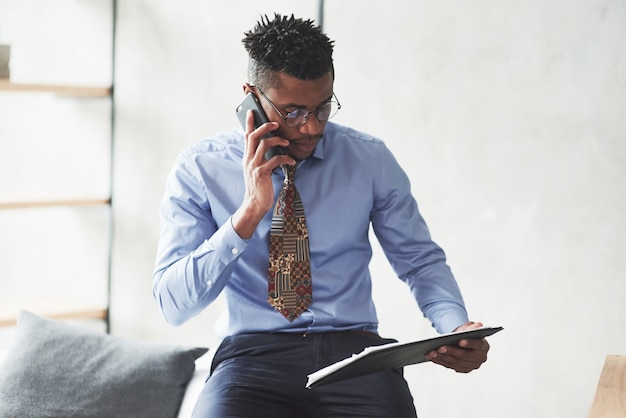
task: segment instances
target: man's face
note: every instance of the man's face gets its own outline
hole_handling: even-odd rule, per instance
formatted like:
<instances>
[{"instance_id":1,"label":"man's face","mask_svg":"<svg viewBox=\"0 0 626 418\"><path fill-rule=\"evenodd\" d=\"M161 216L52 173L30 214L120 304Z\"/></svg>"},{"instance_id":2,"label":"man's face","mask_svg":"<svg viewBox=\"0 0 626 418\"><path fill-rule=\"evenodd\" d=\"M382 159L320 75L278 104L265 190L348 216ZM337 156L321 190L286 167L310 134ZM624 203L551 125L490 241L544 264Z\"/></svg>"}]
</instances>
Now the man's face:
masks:
<instances>
[{"instance_id":1,"label":"man's face","mask_svg":"<svg viewBox=\"0 0 626 418\"><path fill-rule=\"evenodd\" d=\"M302 126L293 128L289 127L267 100L260 99L264 109L270 120L280 123L280 127L274 133L290 141L287 152L291 157L297 160L302 160L311 156L322 136L327 121L319 121L316 116L315 111L328 102L333 96L333 74L329 72L318 80L305 81L292 77L283 73L279 73L273 87L269 88L264 92L267 97L280 112L284 116L297 109L304 109L310 112L306 122Z\"/></svg>"}]
</instances>

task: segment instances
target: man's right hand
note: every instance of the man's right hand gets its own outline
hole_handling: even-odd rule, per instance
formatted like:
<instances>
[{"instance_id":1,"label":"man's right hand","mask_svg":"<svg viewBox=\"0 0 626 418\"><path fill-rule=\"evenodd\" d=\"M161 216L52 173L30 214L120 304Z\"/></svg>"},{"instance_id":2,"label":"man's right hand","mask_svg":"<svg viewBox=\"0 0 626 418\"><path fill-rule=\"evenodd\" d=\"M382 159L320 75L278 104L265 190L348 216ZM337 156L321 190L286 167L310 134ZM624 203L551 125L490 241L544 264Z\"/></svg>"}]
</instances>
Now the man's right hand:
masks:
<instances>
[{"instance_id":1,"label":"man's right hand","mask_svg":"<svg viewBox=\"0 0 626 418\"><path fill-rule=\"evenodd\" d=\"M248 111L246 122L247 126L245 137L244 153L242 162L245 187L245 196L241 205L232 217L233 227L242 239L248 239L252 236L258 225L268 211L272 209L274 204L274 190L271 176L274 169L284 164L296 164L294 159L286 155L279 155L268 160L264 159L266 152L273 146L286 146L290 143L285 139L278 136L274 136L264 139L262 138L268 133L274 131L278 128L278 122L272 122L266 123L254 130L254 116L252 111Z\"/></svg>"}]
</instances>

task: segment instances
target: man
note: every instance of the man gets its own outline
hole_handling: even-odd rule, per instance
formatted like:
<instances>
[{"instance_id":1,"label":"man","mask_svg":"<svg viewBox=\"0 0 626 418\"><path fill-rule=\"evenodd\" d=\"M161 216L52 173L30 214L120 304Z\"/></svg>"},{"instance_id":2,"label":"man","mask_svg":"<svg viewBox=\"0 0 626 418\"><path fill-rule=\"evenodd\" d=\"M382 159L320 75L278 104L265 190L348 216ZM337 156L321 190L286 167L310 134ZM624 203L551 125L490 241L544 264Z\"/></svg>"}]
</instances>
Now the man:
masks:
<instances>
[{"instance_id":1,"label":"man","mask_svg":"<svg viewBox=\"0 0 626 418\"><path fill-rule=\"evenodd\" d=\"M413 417L417 415L402 370L392 370L305 390L308 374L369 347L394 341L379 336L368 267L372 252L367 234L371 225L400 279L406 282L424 314L441 333L480 327L480 323L469 322L459 288L447 265L443 251L433 241L412 197L408 178L381 140L327 121L341 107L334 93L333 43L309 20L278 16L262 18L242 41L249 54L249 79L242 91L256 95L270 121L256 129L253 111L247 114L245 132L234 130L200 142L181 153L169 177L161 209L162 229L154 277L154 295L167 322L178 325L199 313L224 291L228 308L216 327L223 340L214 357L211 374L197 402L194 417ZM302 204L296 230L302 247L288 257L299 262L300 273L275 268L281 256L270 255L270 240L274 240L273 211L289 166L296 166L295 185ZM462 373L477 369L486 359L489 346L485 340L463 340L458 347L443 347L429 354L427 359ZM286 154L265 158L271 147L284 147ZM288 217L287 203L280 203L275 215Z\"/></svg>"}]
</instances>

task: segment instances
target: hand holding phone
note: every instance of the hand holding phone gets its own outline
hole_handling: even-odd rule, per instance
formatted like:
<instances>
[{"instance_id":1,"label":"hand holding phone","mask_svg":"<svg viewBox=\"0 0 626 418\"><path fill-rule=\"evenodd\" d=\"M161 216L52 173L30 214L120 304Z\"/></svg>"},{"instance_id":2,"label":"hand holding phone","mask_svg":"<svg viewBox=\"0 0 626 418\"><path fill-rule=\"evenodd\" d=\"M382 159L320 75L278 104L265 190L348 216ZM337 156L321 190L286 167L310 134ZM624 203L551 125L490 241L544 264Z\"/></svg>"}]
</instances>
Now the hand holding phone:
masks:
<instances>
[{"instance_id":1,"label":"hand holding phone","mask_svg":"<svg viewBox=\"0 0 626 418\"><path fill-rule=\"evenodd\" d=\"M245 97L241 103L236 107L236 113L244 131L247 129L246 122L247 112L249 109L253 111L254 117L254 123L255 129L259 127L263 124L270 121L269 120L262 107L258 98L255 94L250 92ZM265 158L269 159L276 155L285 155L286 153L285 149L279 146L275 146L270 148L265 154ZM274 132L270 132L262 138L268 138L274 136Z\"/></svg>"}]
</instances>

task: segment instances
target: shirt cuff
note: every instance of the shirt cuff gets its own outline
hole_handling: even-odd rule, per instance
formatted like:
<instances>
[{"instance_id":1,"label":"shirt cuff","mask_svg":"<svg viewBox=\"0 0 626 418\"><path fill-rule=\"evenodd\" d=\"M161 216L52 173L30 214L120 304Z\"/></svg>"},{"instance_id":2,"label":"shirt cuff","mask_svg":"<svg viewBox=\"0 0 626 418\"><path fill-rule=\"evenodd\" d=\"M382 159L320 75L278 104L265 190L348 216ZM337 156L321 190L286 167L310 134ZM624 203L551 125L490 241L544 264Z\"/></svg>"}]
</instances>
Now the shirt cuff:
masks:
<instances>
[{"instance_id":1,"label":"shirt cuff","mask_svg":"<svg viewBox=\"0 0 626 418\"><path fill-rule=\"evenodd\" d=\"M221 227L207 240L203 244L203 253L214 251L220 260L227 264L237 258L248 246L248 241L241 238L233 228L231 218Z\"/></svg>"},{"instance_id":2,"label":"shirt cuff","mask_svg":"<svg viewBox=\"0 0 626 418\"><path fill-rule=\"evenodd\" d=\"M469 320L467 314L465 310L461 308L456 308L448 311L437 320L436 319L435 327L438 333L443 334L449 333L453 332L456 328L468 322Z\"/></svg>"}]
</instances>

